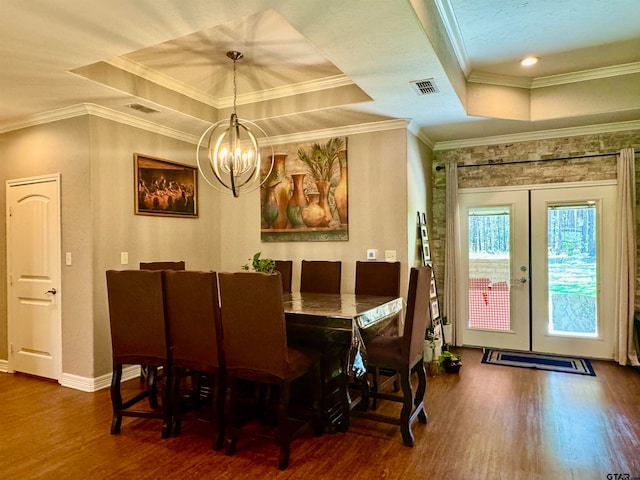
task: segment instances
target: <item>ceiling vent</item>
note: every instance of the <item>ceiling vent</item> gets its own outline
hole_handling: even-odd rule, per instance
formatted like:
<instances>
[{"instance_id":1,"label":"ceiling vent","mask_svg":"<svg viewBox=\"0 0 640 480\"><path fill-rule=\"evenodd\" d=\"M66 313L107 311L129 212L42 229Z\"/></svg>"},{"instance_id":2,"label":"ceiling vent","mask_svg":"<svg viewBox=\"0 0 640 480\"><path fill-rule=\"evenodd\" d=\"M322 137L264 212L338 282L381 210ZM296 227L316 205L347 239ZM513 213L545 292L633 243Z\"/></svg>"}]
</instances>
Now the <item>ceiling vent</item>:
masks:
<instances>
[{"instance_id":1,"label":"ceiling vent","mask_svg":"<svg viewBox=\"0 0 640 480\"><path fill-rule=\"evenodd\" d=\"M428 79L412 81L410 83L418 95L425 95L437 93L440 91L436 86L433 78Z\"/></svg>"},{"instance_id":2,"label":"ceiling vent","mask_svg":"<svg viewBox=\"0 0 640 480\"><path fill-rule=\"evenodd\" d=\"M128 104L127 107L141 112L147 114L156 113L160 111L150 107L137 103L133 103L135 104Z\"/></svg>"}]
</instances>

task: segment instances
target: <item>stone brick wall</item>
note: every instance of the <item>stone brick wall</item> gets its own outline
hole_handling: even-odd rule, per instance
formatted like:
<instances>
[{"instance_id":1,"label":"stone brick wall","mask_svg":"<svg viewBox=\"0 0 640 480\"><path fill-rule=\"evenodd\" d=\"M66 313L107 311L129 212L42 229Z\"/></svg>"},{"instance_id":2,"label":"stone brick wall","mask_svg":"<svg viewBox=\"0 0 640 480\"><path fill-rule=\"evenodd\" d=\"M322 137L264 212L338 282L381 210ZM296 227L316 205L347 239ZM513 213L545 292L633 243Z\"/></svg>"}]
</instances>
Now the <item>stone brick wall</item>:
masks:
<instances>
[{"instance_id":1,"label":"stone brick wall","mask_svg":"<svg viewBox=\"0 0 640 480\"><path fill-rule=\"evenodd\" d=\"M472 187L513 186L616 179L616 156L605 156L557 161L537 162L531 161L586 155L616 153L621 149L640 145L640 130L606 133L471 147L434 152L433 175L433 229L430 243L438 287L439 296L444 293L444 250L446 226L445 211L445 189L446 181L444 169L438 171L434 167L456 162L458 166L491 163L524 162L516 164L497 166L482 166L458 169L459 188ZM640 155L636 154L636 193L640 187ZM640 237L640 203L636 194L637 235ZM636 309L640 308L640 276L636 280Z\"/></svg>"}]
</instances>

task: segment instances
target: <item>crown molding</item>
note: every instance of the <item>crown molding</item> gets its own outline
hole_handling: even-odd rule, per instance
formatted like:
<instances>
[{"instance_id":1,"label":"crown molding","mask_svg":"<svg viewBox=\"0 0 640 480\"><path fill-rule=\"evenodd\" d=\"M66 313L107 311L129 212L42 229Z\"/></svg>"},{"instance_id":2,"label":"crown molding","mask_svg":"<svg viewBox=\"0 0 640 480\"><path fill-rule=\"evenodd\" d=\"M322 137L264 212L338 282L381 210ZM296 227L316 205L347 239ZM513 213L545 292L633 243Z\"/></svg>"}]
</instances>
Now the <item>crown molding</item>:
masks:
<instances>
[{"instance_id":1,"label":"crown molding","mask_svg":"<svg viewBox=\"0 0 640 480\"><path fill-rule=\"evenodd\" d=\"M451 5L450 0L434 0L435 4L448 36L461 69L467 77L471 70L469 59L461 32L454 13L453 7Z\"/></svg>"},{"instance_id":2,"label":"crown molding","mask_svg":"<svg viewBox=\"0 0 640 480\"><path fill-rule=\"evenodd\" d=\"M502 86L533 89L600 79L632 74L640 73L640 62L635 62L626 64L618 65L562 74L532 78L501 75L479 72L473 72L468 75L467 80L472 83L481 83Z\"/></svg>"},{"instance_id":3,"label":"crown molding","mask_svg":"<svg viewBox=\"0 0 640 480\"><path fill-rule=\"evenodd\" d=\"M87 109L87 114L93 115L102 118L131 126L137 128L162 135L179 140L196 145L200 137L197 135L188 134L178 130L174 129L143 119L105 107L94 104L85 104Z\"/></svg>"},{"instance_id":4,"label":"crown molding","mask_svg":"<svg viewBox=\"0 0 640 480\"><path fill-rule=\"evenodd\" d=\"M144 130L195 145L199 142L200 136L185 133L165 126L96 104L80 104L32 116L19 122L4 125L0 127L0 134L15 130L86 115L91 115ZM408 121L403 119L394 119L394 120L366 123L341 127L303 132L280 136L270 136L264 144L280 144L296 142L302 142L319 138L359 134L402 128L407 128ZM424 140L428 145L429 139Z\"/></svg>"},{"instance_id":5,"label":"crown molding","mask_svg":"<svg viewBox=\"0 0 640 480\"><path fill-rule=\"evenodd\" d=\"M143 119L99 105L86 103L71 106L39 114L33 115L18 122L14 122L0 126L0 133L4 133L15 130L63 120L85 115L93 115L102 118L163 135L197 145L199 138L198 136L192 135Z\"/></svg>"},{"instance_id":6,"label":"crown molding","mask_svg":"<svg viewBox=\"0 0 640 480\"><path fill-rule=\"evenodd\" d=\"M479 83L493 85L530 89L532 86L532 79L524 77L520 77L479 72L472 72L467 76L467 81L471 83Z\"/></svg>"},{"instance_id":7,"label":"crown molding","mask_svg":"<svg viewBox=\"0 0 640 480\"><path fill-rule=\"evenodd\" d=\"M218 109L233 107L233 96L223 97L216 97L205 93L185 83L124 57L118 57L105 62L105 63L159 85L193 99ZM236 95L236 101L237 105L249 104L313 92L350 85L354 83L350 78L343 74L315 80L254 92Z\"/></svg>"},{"instance_id":8,"label":"crown molding","mask_svg":"<svg viewBox=\"0 0 640 480\"><path fill-rule=\"evenodd\" d=\"M409 121L402 119L395 120L381 121L343 127L316 130L281 136L269 137L264 145L278 145L290 143L297 143L338 136L344 136L398 129L406 129Z\"/></svg>"},{"instance_id":9,"label":"crown molding","mask_svg":"<svg viewBox=\"0 0 640 480\"><path fill-rule=\"evenodd\" d=\"M24 118L17 121L9 122L0 125L0 133L5 133L19 129L26 128L56 121L63 120L87 114L86 104L79 104L75 105L32 115Z\"/></svg>"},{"instance_id":10,"label":"crown molding","mask_svg":"<svg viewBox=\"0 0 640 480\"><path fill-rule=\"evenodd\" d=\"M174 78L147 67L142 64L131 60L125 57L117 57L104 62L115 68L122 70L166 88L215 108L220 108L219 99L194 88L183 82L179 81Z\"/></svg>"},{"instance_id":11,"label":"crown molding","mask_svg":"<svg viewBox=\"0 0 640 480\"><path fill-rule=\"evenodd\" d=\"M265 101L319 91L346 86L355 84L350 78L343 74L324 78L319 80L308 81L290 85L243 94L238 94L236 98L238 105L248 104ZM233 107L233 96L220 99L220 107Z\"/></svg>"},{"instance_id":12,"label":"crown molding","mask_svg":"<svg viewBox=\"0 0 640 480\"><path fill-rule=\"evenodd\" d=\"M595 125L582 127L575 127L540 131L517 134L473 138L461 140L436 142L433 151L439 151L480 146L529 141L585 135L591 135L605 133L609 133L640 129L640 120L632 121Z\"/></svg>"},{"instance_id":13,"label":"crown molding","mask_svg":"<svg viewBox=\"0 0 640 480\"><path fill-rule=\"evenodd\" d=\"M410 122L408 128L409 131L414 135L428 147L433 150L434 144L432 140L426 136L424 132L420 130L418 124L417 126L414 122Z\"/></svg>"},{"instance_id":14,"label":"crown molding","mask_svg":"<svg viewBox=\"0 0 640 480\"><path fill-rule=\"evenodd\" d=\"M611 66L575 72L566 74L562 74L533 78L531 88L541 88L550 86L594 80L630 74L640 73L640 62L631 63Z\"/></svg>"}]
</instances>

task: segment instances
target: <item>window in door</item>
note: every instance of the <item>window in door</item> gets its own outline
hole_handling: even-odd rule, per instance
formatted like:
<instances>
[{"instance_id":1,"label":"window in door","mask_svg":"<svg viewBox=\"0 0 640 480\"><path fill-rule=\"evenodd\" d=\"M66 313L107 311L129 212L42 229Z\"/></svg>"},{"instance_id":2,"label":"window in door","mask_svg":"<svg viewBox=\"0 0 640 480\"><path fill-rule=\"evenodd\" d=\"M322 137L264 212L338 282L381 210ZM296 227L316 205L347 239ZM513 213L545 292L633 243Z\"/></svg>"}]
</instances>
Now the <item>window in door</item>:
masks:
<instances>
[{"instance_id":1,"label":"window in door","mask_svg":"<svg viewBox=\"0 0 640 480\"><path fill-rule=\"evenodd\" d=\"M591 337L598 337L597 300L597 261L596 236L596 210L594 201L576 205L549 205L547 214L548 275L548 287L549 309L548 333L552 335L569 335Z\"/></svg>"}]
</instances>

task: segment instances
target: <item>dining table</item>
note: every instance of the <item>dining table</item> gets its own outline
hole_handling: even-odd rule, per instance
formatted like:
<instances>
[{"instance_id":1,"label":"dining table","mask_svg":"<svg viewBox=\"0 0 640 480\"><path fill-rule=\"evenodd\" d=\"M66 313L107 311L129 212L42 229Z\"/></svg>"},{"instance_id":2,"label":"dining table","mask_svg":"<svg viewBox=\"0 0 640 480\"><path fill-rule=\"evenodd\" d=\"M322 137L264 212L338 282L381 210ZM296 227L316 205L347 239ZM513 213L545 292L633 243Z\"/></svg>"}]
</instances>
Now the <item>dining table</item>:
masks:
<instances>
[{"instance_id":1,"label":"dining table","mask_svg":"<svg viewBox=\"0 0 640 480\"><path fill-rule=\"evenodd\" d=\"M283 298L288 342L295 347L311 348L321 352L322 392L322 400L321 404L323 423L330 431L347 431L349 424L349 412L362 400L360 395L351 396L349 389L350 380L366 382L366 339L369 335L394 333L398 330L405 304L402 297L393 297L366 295L356 295L351 293L331 294L293 292L285 294Z\"/></svg>"}]
</instances>

